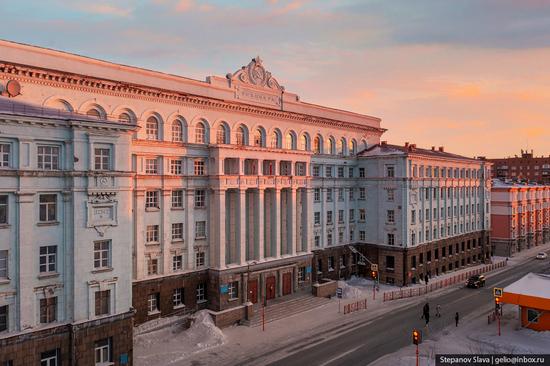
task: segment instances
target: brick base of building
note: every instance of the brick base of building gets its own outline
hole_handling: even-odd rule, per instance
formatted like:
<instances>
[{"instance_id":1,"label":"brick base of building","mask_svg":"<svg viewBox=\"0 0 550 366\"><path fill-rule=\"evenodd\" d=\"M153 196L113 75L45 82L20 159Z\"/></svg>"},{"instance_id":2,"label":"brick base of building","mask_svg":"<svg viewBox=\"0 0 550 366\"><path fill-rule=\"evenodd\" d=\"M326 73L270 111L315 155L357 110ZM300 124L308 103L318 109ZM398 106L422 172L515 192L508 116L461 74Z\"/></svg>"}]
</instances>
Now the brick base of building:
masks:
<instances>
[{"instance_id":1,"label":"brick base of building","mask_svg":"<svg viewBox=\"0 0 550 366\"><path fill-rule=\"evenodd\" d=\"M67 324L30 332L25 332L0 339L0 364L14 366L39 365L43 354L52 351L57 353L58 364L65 365L95 365L95 343L105 339L110 339L113 365L133 365L133 319L134 311L114 316L76 324Z\"/></svg>"}]
</instances>

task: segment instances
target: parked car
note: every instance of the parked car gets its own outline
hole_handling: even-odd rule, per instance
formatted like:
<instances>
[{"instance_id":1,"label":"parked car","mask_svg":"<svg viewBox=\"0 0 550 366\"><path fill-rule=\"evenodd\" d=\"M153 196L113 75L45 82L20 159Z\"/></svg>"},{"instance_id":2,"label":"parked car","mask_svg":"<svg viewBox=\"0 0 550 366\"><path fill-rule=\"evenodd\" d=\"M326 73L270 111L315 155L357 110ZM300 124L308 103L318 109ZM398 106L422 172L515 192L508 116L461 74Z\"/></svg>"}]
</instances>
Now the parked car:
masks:
<instances>
[{"instance_id":1,"label":"parked car","mask_svg":"<svg viewBox=\"0 0 550 366\"><path fill-rule=\"evenodd\" d=\"M547 253L543 252L541 252L536 255L536 259L546 259L548 257Z\"/></svg>"},{"instance_id":2,"label":"parked car","mask_svg":"<svg viewBox=\"0 0 550 366\"><path fill-rule=\"evenodd\" d=\"M466 284L466 287L473 288L477 288L482 287L486 284L485 283L486 280L484 275L472 275L468 280Z\"/></svg>"}]
</instances>

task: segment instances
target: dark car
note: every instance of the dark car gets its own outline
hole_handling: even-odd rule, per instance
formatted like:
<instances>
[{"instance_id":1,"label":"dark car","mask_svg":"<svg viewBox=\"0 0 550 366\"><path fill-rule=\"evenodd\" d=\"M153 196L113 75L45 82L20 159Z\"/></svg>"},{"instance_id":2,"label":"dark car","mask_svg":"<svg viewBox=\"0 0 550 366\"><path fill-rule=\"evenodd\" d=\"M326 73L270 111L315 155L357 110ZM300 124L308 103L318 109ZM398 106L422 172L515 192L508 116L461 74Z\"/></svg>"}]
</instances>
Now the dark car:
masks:
<instances>
[{"instance_id":1,"label":"dark car","mask_svg":"<svg viewBox=\"0 0 550 366\"><path fill-rule=\"evenodd\" d=\"M474 275L469 278L466 284L466 287L473 288L477 288L481 287L485 285L485 276L483 275Z\"/></svg>"}]
</instances>

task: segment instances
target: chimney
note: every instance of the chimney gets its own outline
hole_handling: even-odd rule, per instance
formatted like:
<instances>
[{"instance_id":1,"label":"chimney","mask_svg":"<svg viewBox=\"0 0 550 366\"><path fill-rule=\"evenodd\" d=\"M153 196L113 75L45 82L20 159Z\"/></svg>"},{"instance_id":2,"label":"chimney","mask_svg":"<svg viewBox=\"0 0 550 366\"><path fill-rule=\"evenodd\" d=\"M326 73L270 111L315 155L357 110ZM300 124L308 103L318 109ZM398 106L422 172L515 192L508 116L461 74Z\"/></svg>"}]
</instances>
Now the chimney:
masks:
<instances>
[{"instance_id":1,"label":"chimney","mask_svg":"<svg viewBox=\"0 0 550 366\"><path fill-rule=\"evenodd\" d=\"M407 149L409 146L409 142L405 142L405 145L404 145Z\"/></svg>"},{"instance_id":2,"label":"chimney","mask_svg":"<svg viewBox=\"0 0 550 366\"><path fill-rule=\"evenodd\" d=\"M431 149L433 151L435 151L435 146L432 146Z\"/></svg>"},{"instance_id":3,"label":"chimney","mask_svg":"<svg viewBox=\"0 0 550 366\"><path fill-rule=\"evenodd\" d=\"M411 144L410 147L412 150L416 149L416 144Z\"/></svg>"},{"instance_id":4,"label":"chimney","mask_svg":"<svg viewBox=\"0 0 550 366\"><path fill-rule=\"evenodd\" d=\"M386 146L387 145L387 141L382 141L381 144L381 146Z\"/></svg>"},{"instance_id":5,"label":"chimney","mask_svg":"<svg viewBox=\"0 0 550 366\"><path fill-rule=\"evenodd\" d=\"M444 146L440 146L439 148L439 152L444 152Z\"/></svg>"}]
</instances>

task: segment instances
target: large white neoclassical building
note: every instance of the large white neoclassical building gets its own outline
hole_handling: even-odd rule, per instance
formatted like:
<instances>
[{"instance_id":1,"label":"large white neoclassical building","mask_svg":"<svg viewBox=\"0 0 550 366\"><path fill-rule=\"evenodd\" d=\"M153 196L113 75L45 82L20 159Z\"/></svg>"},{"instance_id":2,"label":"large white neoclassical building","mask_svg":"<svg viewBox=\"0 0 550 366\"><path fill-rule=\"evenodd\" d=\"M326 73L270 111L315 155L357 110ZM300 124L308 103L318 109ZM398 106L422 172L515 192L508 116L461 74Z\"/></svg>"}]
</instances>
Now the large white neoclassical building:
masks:
<instances>
[{"instance_id":1,"label":"large white neoclassical building","mask_svg":"<svg viewBox=\"0 0 550 366\"><path fill-rule=\"evenodd\" d=\"M309 291L313 282L323 278L339 278L366 271L348 246L352 245L379 266L383 282L405 284L427 275L451 270L485 259L488 222L486 162L437 151L390 145L379 141L384 131L378 118L303 102L297 95L285 90L257 58L225 77L210 76L201 81L0 40L0 332L0 361L26 356L30 360L69 360L80 356L83 361L131 363L131 325L164 316L208 308L227 324L245 317L247 304ZM438 267L428 258L455 255L442 248L452 244L457 259ZM76 339L77 348L70 348L68 339Z\"/></svg>"}]
</instances>

